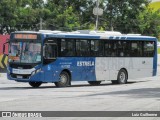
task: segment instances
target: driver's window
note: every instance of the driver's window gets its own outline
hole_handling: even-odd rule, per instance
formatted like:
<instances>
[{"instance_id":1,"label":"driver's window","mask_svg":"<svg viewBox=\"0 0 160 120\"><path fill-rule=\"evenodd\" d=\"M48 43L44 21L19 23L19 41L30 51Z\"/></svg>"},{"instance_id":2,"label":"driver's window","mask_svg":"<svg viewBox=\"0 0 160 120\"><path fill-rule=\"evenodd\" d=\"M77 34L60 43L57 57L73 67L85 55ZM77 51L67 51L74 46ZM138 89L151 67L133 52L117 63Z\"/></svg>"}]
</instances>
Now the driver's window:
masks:
<instances>
[{"instance_id":1,"label":"driver's window","mask_svg":"<svg viewBox=\"0 0 160 120\"><path fill-rule=\"evenodd\" d=\"M45 58L48 59L55 59L57 55L57 46L54 44L46 44L45 47Z\"/></svg>"}]
</instances>

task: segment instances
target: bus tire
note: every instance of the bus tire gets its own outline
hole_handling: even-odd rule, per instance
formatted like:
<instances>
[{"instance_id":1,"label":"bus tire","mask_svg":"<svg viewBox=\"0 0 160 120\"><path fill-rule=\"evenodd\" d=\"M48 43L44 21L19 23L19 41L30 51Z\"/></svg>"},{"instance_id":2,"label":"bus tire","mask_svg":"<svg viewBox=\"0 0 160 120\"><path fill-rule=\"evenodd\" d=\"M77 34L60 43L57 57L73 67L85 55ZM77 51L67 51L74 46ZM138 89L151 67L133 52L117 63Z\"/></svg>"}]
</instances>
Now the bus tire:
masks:
<instances>
[{"instance_id":1,"label":"bus tire","mask_svg":"<svg viewBox=\"0 0 160 120\"><path fill-rule=\"evenodd\" d=\"M41 82L29 82L29 85L35 88L37 88L43 83Z\"/></svg>"},{"instance_id":2,"label":"bus tire","mask_svg":"<svg viewBox=\"0 0 160 120\"><path fill-rule=\"evenodd\" d=\"M117 83L120 84L126 84L128 79L128 76L126 70L122 69L118 72L117 79Z\"/></svg>"},{"instance_id":3,"label":"bus tire","mask_svg":"<svg viewBox=\"0 0 160 120\"><path fill-rule=\"evenodd\" d=\"M70 77L68 73L66 71L62 71L59 77L59 81L57 82L55 82L56 87L65 87L70 85Z\"/></svg>"},{"instance_id":4,"label":"bus tire","mask_svg":"<svg viewBox=\"0 0 160 120\"><path fill-rule=\"evenodd\" d=\"M98 85L102 84L101 83L101 81L88 81L89 84L93 86Z\"/></svg>"}]
</instances>

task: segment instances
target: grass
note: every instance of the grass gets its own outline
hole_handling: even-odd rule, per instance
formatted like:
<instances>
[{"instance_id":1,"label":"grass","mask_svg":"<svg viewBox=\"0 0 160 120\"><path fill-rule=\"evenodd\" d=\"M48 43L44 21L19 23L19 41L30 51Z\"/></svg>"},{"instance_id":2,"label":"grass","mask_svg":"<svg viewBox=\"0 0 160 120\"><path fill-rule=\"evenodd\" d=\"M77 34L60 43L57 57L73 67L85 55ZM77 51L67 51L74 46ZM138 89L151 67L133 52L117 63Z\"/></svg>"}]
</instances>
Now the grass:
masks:
<instances>
[{"instance_id":1,"label":"grass","mask_svg":"<svg viewBox=\"0 0 160 120\"><path fill-rule=\"evenodd\" d=\"M160 48L158 48L158 54L160 54Z\"/></svg>"}]
</instances>

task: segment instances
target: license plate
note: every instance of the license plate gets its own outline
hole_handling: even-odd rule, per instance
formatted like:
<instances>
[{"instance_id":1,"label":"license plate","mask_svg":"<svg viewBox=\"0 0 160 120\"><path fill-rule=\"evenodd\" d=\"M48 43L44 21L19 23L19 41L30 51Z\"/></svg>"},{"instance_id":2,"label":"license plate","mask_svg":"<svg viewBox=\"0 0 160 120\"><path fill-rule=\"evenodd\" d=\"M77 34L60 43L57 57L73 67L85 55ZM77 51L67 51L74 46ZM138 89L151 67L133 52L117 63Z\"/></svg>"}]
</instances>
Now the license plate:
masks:
<instances>
[{"instance_id":1,"label":"license plate","mask_svg":"<svg viewBox=\"0 0 160 120\"><path fill-rule=\"evenodd\" d=\"M17 79L18 78L22 79L24 77L17 75Z\"/></svg>"}]
</instances>

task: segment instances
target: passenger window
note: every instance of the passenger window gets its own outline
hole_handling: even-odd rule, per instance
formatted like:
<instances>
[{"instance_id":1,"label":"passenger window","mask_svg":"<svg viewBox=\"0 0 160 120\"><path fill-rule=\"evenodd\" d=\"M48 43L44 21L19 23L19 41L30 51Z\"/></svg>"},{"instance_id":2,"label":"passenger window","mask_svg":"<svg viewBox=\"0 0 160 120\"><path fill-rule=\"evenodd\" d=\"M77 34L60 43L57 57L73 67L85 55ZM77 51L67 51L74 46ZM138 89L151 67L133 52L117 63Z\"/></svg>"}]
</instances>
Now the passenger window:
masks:
<instances>
[{"instance_id":1,"label":"passenger window","mask_svg":"<svg viewBox=\"0 0 160 120\"><path fill-rule=\"evenodd\" d=\"M147 42L149 41L145 42L144 43L144 57L153 57L154 55L154 45L155 43L151 41Z\"/></svg>"},{"instance_id":2,"label":"passenger window","mask_svg":"<svg viewBox=\"0 0 160 120\"><path fill-rule=\"evenodd\" d=\"M134 57L142 57L143 56L143 52L142 43L141 41L133 41L131 44L131 56Z\"/></svg>"},{"instance_id":3,"label":"passenger window","mask_svg":"<svg viewBox=\"0 0 160 120\"><path fill-rule=\"evenodd\" d=\"M123 57L124 55L124 51L123 47L124 49L123 42L124 41L117 41L117 50L118 48L117 53L119 57Z\"/></svg>"},{"instance_id":4,"label":"passenger window","mask_svg":"<svg viewBox=\"0 0 160 120\"><path fill-rule=\"evenodd\" d=\"M102 41L96 40L91 40L91 56L96 56L94 57L98 56L97 57L99 56L103 56L103 45Z\"/></svg>"},{"instance_id":5,"label":"passenger window","mask_svg":"<svg viewBox=\"0 0 160 120\"><path fill-rule=\"evenodd\" d=\"M77 40L76 43L76 50L77 56L89 56L90 54L90 45L88 40Z\"/></svg>"},{"instance_id":6,"label":"passenger window","mask_svg":"<svg viewBox=\"0 0 160 120\"><path fill-rule=\"evenodd\" d=\"M123 45L122 43L124 55L125 57L129 57L130 55L130 49L131 49L130 45L130 41L123 41Z\"/></svg>"},{"instance_id":7,"label":"passenger window","mask_svg":"<svg viewBox=\"0 0 160 120\"><path fill-rule=\"evenodd\" d=\"M131 56L133 57L137 57L138 55L138 46L137 42L132 42L131 45Z\"/></svg>"},{"instance_id":8,"label":"passenger window","mask_svg":"<svg viewBox=\"0 0 160 120\"><path fill-rule=\"evenodd\" d=\"M72 40L62 39L61 42L61 56L75 56L75 44L73 43L76 43Z\"/></svg>"}]
</instances>

